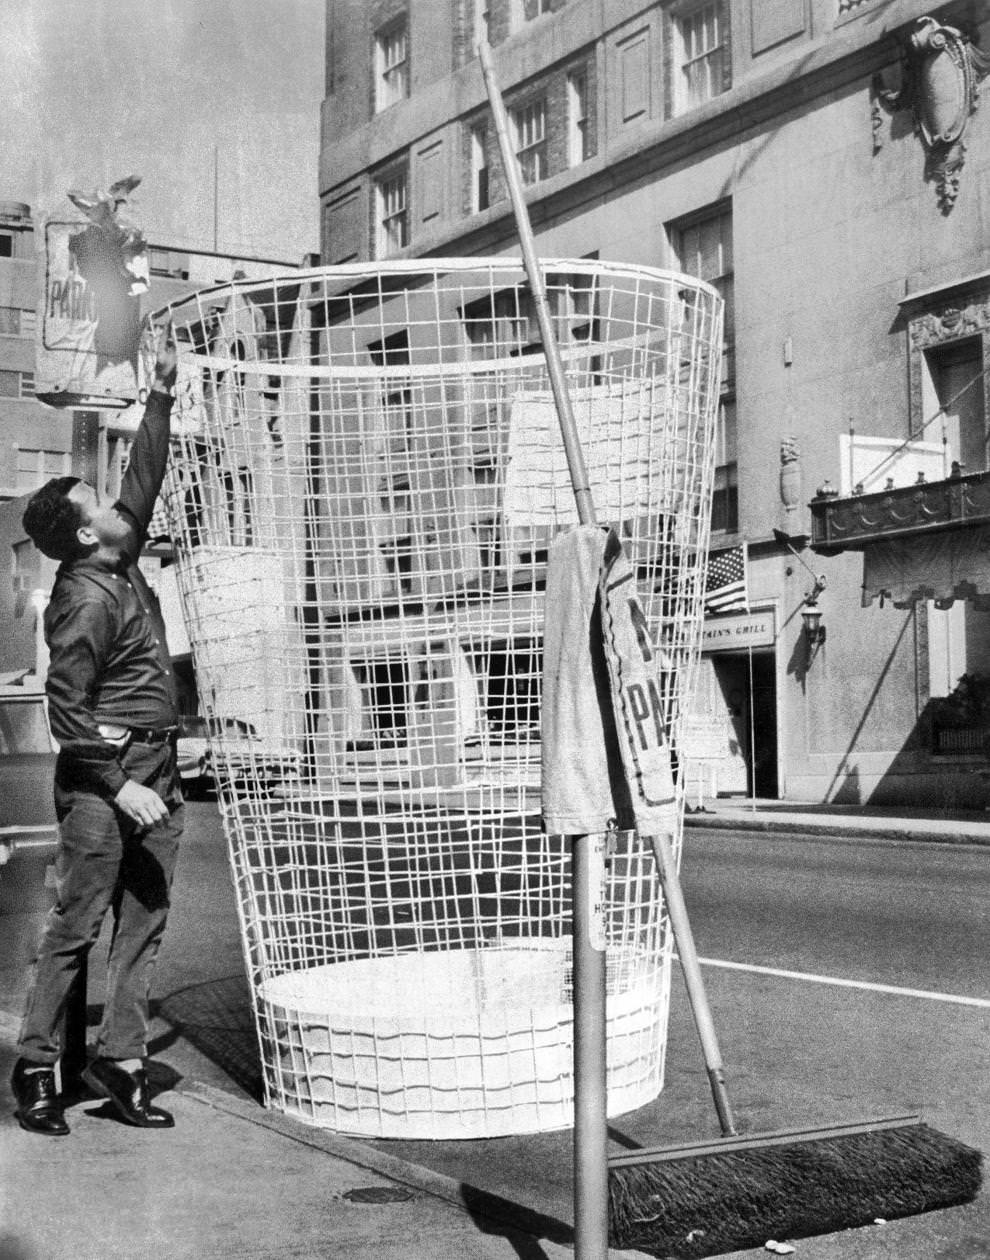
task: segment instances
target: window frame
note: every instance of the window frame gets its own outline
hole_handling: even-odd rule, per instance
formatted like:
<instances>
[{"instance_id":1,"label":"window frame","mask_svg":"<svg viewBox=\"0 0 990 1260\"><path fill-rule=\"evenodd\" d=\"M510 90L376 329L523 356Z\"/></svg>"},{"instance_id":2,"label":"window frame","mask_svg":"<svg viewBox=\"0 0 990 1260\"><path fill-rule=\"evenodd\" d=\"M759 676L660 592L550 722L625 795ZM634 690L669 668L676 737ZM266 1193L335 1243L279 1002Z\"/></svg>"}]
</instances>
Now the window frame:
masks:
<instances>
[{"instance_id":1,"label":"window frame","mask_svg":"<svg viewBox=\"0 0 990 1260\"><path fill-rule=\"evenodd\" d=\"M567 109L567 145L568 167L574 167L589 159L592 155L590 151L590 122L591 116L589 96L589 78L587 66L581 65L570 70L566 77Z\"/></svg>"},{"instance_id":2,"label":"window frame","mask_svg":"<svg viewBox=\"0 0 990 1260\"><path fill-rule=\"evenodd\" d=\"M469 128L470 167L471 176L470 203L472 213L479 213L489 208L491 204L491 194L490 177L491 167L488 161L488 129L486 123L477 123Z\"/></svg>"},{"instance_id":3,"label":"window frame","mask_svg":"<svg viewBox=\"0 0 990 1260\"><path fill-rule=\"evenodd\" d=\"M376 229L376 257L380 259L394 257L410 244L409 182L408 165L401 165L382 173L375 181ZM402 195L401 205L392 205L389 200L390 193L399 190ZM393 231L393 225L398 225L398 239Z\"/></svg>"},{"instance_id":4,"label":"window frame","mask_svg":"<svg viewBox=\"0 0 990 1260\"><path fill-rule=\"evenodd\" d=\"M375 74L374 78L375 92L375 113L380 113L408 97L410 93L408 13L404 13L375 32L374 40ZM393 48L401 49L401 56L394 55Z\"/></svg>"},{"instance_id":5,"label":"window frame","mask_svg":"<svg viewBox=\"0 0 990 1260\"><path fill-rule=\"evenodd\" d=\"M37 323L36 311L32 308L25 308L17 306L0 306L0 336L27 337L33 337L36 331ZM8 329L3 328L2 324L9 317L10 326Z\"/></svg>"},{"instance_id":6,"label":"window frame","mask_svg":"<svg viewBox=\"0 0 990 1260\"><path fill-rule=\"evenodd\" d=\"M35 379L35 373L16 369L0 369L0 380L11 378L16 378L16 390L10 393L0 388L0 398L6 398L12 400L29 400L35 397L36 384Z\"/></svg>"},{"instance_id":7,"label":"window frame","mask_svg":"<svg viewBox=\"0 0 990 1260\"><path fill-rule=\"evenodd\" d=\"M674 35L675 63L673 102L675 115L680 115L715 98L725 90L724 80L728 44L726 15L723 10L722 0L698 0L698 2L679 7L672 14ZM702 24L707 14L712 15L714 27L714 41L698 50L689 48L689 42L698 35L698 23ZM705 73L693 79L692 72L701 67ZM703 77L706 83L699 87L699 80Z\"/></svg>"},{"instance_id":8,"label":"window frame","mask_svg":"<svg viewBox=\"0 0 990 1260\"><path fill-rule=\"evenodd\" d=\"M530 187L548 178L547 97L539 96L528 100L512 108L510 114L514 152L518 161L523 185ZM539 135L535 130L535 123L539 121ZM532 126L533 134L529 134Z\"/></svg>"},{"instance_id":9,"label":"window frame","mask_svg":"<svg viewBox=\"0 0 990 1260\"><path fill-rule=\"evenodd\" d=\"M38 489L53 477L68 476L71 472L71 452L52 448L37 448L14 443L14 473L16 494L26 494ZM33 469L22 467L22 458L26 455L36 456ZM21 475L33 474L33 480L30 485L25 485Z\"/></svg>"},{"instance_id":10,"label":"window frame","mask_svg":"<svg viewBox=\"0 0 990 1260\"><path fill-rule=\"evenodd\" d=\"M712 513L712 531L721 534L735 534L739 527L737 459L738 455L738 438L735 388L733 207L731 201L722 201L706 207L667 226L667 233L678 269L711 284L722 295L725 306L725 320L721 353L721 386L720 390L715 479ZM717 256L713 267L704 266L705 249L702 233L705 226L717 224ZM688 259L689 247L685 239L688 233L698 233L697 244L689 246L695 257ZM716 527L715 521L721 515L726 523ZM726 423L731 413L731 424Z\"/></svg>"}]
</instances>

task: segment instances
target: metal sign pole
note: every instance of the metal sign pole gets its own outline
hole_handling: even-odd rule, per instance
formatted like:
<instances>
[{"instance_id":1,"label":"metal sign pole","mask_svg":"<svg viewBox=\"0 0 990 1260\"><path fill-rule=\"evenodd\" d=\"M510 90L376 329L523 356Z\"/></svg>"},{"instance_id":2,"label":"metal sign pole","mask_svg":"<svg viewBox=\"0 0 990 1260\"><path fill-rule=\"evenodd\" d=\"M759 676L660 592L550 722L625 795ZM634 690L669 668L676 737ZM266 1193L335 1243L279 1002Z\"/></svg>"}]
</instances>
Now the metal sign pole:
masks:
<instances>
[{"instance_id":1,"label":"metal sign pole","mask_svg":"<svg viewBox=\"0 0 990 1260\"><path fill-rule=\"evenodd\" d=\"M572 837L574 1092L574 1187L576 1260L606 1260L608 1252L608 1188L606 1090L606 949L604 919L605 836L582 835ZM493 116L505 175L517 226L524 265L533 298L580 522L596 525L593 500L535 248L516 156L510 141L508 122L487 43L480 43L478 51Z\"/></svg>"}]
</instances>

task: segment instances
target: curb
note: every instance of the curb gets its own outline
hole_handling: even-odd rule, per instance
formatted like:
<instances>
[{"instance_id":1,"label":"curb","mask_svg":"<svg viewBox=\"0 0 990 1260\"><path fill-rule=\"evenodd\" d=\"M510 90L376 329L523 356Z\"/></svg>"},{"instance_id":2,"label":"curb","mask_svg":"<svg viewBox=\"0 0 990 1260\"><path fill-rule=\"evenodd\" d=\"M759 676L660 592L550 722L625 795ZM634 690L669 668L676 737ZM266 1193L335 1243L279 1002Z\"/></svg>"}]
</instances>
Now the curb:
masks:
<instances>
[{"instance_id":1,"label":"curb","mask_svg":"<svg viewBox=\"0 0 990 1260\"><path fill-rule=\"evenodd\" d=\"M423 1166L389 1154L359 1140L308 1125L283 1114L239 1098L221 1089L191 1080L177 1085L176 1090L187 1098L398 1183L418 1192L444 1201L475 1218L481 1217L492 1223L541 1240L573 1248L575 1232L570 1224ZM641 1252L610 1250L610 1257L641 1257Z\"/></svg>"},{"instance_id":2,"label":"curb","mask_svg":"<svg viewBox=\"0 0 990 1260\"><path fill-rule=\"evenodd\" d=\"M422 1194L442 1200L476 1220L482 1219L511 1232L572 1249L574 1245L574 1231L572 1226L556 1218L444 1174L389 1154L363 1142L328 1130L317 1128L191 1078L177 1083L172 1089L182 1097L373 1173ZM21 1021L0 1008L0 1040L13 1041ZM608 1256L617 1260L642 1260L643 1252L611 1249Z\"/></svg>"},{"instance_id":3,"label":"curb","mask_svg":"<svg viewBox=\"0 0 990 1260\"><path fill-rule=\"evenodd\" d=\"M880 841L916 842L957 845L990 846L990 824L977 824L979 831L973 829L974 824L968 824L958 831L926 830L922 827L908 827L896 819L885 820L885 825L875 822L853 820L841 815L833 817L809 816L776 818L758 814L754 817L735 816L729 817L712 813L685 814L684 826L714 830L745 831L791 835L800 834L833 839L854 839Z\"/></svg>"}]
</instances>

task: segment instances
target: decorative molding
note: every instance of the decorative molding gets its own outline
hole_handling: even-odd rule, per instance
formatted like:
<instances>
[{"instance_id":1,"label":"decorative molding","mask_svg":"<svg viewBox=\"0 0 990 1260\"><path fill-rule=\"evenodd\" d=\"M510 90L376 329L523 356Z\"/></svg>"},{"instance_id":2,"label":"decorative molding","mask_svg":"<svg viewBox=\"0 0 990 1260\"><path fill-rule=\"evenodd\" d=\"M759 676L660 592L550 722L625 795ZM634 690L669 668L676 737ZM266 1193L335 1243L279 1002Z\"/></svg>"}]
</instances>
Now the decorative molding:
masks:
<instances>
[{"instance_id":1,"label":"decorative molding","mask_svg":"<svg viewBox=\"0 0 990 1260\"><path fill-rule=\"evenodd\" d=\"M957 306L950 305L935 311L930 311L910 321L910 336L912 348L921 350L963 337L990 332L990 299Z\"/></svg>"},{"instance_id":2,"label":"decorative molding","mask_svg":"<svg viewBox=\"0 0 990 1260\"><path fill-rule=\"evenodd\" d=\"M902 79L900 90L886 87L882 71L875 74L871 86L871 111L874 154L883 147L881 106L891 114L906 110L912 112L914 131L921 140L926 153L925 178L935 183L940 210L946 215L955 203L966 150L965 136L969 121L978 104L980 80L990 72L990 57L974 46L968 35L929 16L918 18L903 50Z\"/></svg>"},{"instance_id":3,"label":"decorative molding","mask_svg":"<svg viewBox=\"0 0 990 1260\"><path fill-rule=\"evenodd\" d=\"M990 364L990 286L982 286L967 297L961 294L940 296L933 294L917 312L909 317L907 327L909 394L909 433L919 433L926 419L925 353L965 338L979 338L983 365ZM984 414L990 416L990 372L982 383Z\"/></svg>"},{"instance_id":4,"label":"decorative molding","mask_svg":"<svg viewBox=\"0 0 990 1260\"><path fill-rule=\"evenodd\" d=\"M866 544L906 535L918 535L937 530L990 525L990 473L982 472L868 494L837 497L826 494L824 486L810 505L812 520L812 549L822 554L834 554L849 550L862 550Z\"/></svg>"}]
</instances>

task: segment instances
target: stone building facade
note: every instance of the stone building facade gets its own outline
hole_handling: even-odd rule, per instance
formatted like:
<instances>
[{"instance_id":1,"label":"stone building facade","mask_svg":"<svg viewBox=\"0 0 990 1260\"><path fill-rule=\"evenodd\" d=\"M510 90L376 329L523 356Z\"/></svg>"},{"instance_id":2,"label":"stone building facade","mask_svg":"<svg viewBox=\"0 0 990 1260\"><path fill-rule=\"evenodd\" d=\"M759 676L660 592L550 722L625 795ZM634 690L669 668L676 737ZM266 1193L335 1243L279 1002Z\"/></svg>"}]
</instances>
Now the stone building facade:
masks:
<instances>
[{"instance_id":1,"label":"stone building facade","mask_svg":"<svg viewBox=\"0 0 990 1260\"><path fill-rule=\"evenodd\" d=\"M553 257L590 257L690 271L719 286L728 307L712 548L747 546L749 609L708 619L697 713L706 790L805 800L982 804L987 797L987 712L979 700L990 669L990 620L972 572L981 562L979 514L945 520L929 553L932 581L886 591L874 542L923 551L926 518L894 536L836 541L825 526L879 494L958 479L978 485L987 464L987 300L990 289L990 110L978 100L990 20L976 0L931 6L911 0L404 0L375 5L327 0L327 79L320 174L323 261L517 252L515 230L496 157L475 44L488 38L514 130L540 253Z\"/></svg>"}]
</instances>

